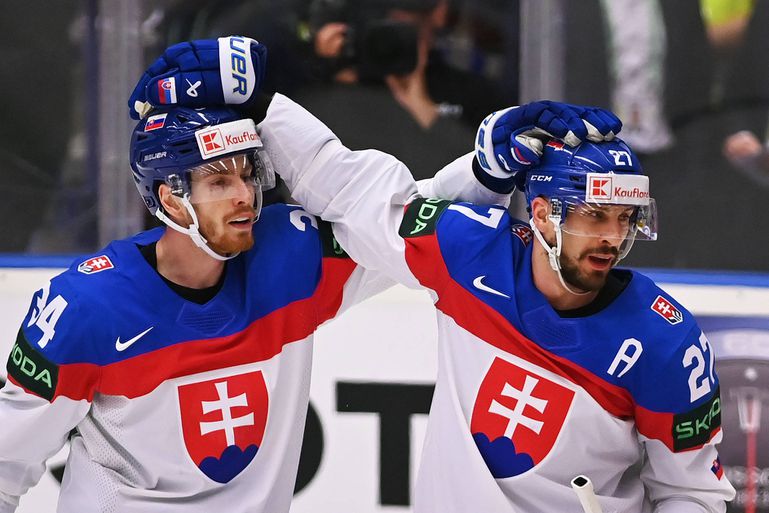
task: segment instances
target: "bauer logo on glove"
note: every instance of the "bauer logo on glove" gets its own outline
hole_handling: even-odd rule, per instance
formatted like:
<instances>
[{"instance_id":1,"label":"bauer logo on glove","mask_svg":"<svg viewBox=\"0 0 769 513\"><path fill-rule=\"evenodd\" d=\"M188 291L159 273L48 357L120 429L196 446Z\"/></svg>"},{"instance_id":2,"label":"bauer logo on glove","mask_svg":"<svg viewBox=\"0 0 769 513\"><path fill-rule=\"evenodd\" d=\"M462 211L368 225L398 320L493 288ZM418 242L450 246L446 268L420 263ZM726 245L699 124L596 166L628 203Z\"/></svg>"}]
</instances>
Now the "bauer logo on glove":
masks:
<instances>
[{"instance_id":1,"label":"bauer logo on glove","mask_svg":"<svg viewBox=\"0 0 769 513\"><path fill-rule=\"evenodd\" d=\"M256 99L264 78L267 51L265 46L250 38L239 36L231 36L212 40L201 40L176 44L168 48L165 53L146 70L137 84L129 100L130 116L135 119L145 118L157 106L181 105L193 108L216 105L229 105L250 106Z\"/></svg>"}]
</instances>

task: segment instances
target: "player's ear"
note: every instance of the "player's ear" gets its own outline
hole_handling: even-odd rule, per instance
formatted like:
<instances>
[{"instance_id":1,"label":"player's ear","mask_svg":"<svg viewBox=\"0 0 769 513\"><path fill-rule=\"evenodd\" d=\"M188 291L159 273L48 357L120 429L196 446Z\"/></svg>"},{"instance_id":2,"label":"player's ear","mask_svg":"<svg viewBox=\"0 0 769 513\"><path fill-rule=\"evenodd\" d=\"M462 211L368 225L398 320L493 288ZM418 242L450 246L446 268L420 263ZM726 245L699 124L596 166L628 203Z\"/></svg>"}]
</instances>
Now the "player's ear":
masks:
<instances>
[{"instance_id":1,"label":"player's ear","mask_svg":"<svg viewBox=\"0 0 769 513\"><path fill-rule=\"evenodd\" d=\"M549 202L543 197L536 197L531 202L531 212L532 218L537 228L544 234L550 224L548 218L550 206Z\"/></svg>"},{"instance_id":2,"label":"player's ear","mask_svg":"<svg viewBox=\"0 0 769 513\"><path fill-rule=\"evenodd\" d=\"M189 215L180 198L172 194L170 186L166 184L160 184L158 191L158 195L163 209L171 219L178 223L184 220L186 221Z\"/></svg>"}]
</instances>

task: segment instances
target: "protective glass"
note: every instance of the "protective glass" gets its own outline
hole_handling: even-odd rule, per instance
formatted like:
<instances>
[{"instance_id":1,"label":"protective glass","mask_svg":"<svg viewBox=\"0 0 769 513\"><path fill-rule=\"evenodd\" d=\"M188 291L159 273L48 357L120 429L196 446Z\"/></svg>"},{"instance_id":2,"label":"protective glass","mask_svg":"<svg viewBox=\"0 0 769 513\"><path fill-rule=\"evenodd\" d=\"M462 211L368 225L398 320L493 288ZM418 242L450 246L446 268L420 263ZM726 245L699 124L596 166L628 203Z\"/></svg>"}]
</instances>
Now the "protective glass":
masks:
<instances>
[{"instance_id":1,"label":"protective glass","mask_svg":"<svg viewBox=\"0 0 769 513\"><path fill-rule=\"evenodd\" d=\"M606 241L617 249L617 262L625 257L628 253L636 240L657 240L657 213L655 199L649 198L646 205L601 204L589 203L582 199L574 197L568 197L551 200L551 208L554 214L560 212L561 219L565 218L561 225L561 231L569 236L583 238L588 238L592 241Z\"/></svg>"},{"instance_id":2,"label":"protective glass","mask_svg":"<svg viewBox=\"0 0 769 513\"><path fill-rule=\"evenodd\" d=\"M267 154L262 151L258 150L225 157L202 164L189 170L190 192L190 203L197 204L242 198L250 196L254 198L254 205L261 204L261 192L275 187L275 175Z\"/></svg>"},{"instance_id":3,"label":"protective glass","mask_svg":"<svg viewBox=\"0 0 769 513\"><path fill-rule=\"evenodd\" d=\"M590 203L575 197L559 198L563 212L561 215L564 220L561 226L563 232L578 236L601 238L609 240L622 240L628 238L643 240L657 240L657 215L656 202L650 197L647 205L605 204Z\"/></svg>"}]
</instances>

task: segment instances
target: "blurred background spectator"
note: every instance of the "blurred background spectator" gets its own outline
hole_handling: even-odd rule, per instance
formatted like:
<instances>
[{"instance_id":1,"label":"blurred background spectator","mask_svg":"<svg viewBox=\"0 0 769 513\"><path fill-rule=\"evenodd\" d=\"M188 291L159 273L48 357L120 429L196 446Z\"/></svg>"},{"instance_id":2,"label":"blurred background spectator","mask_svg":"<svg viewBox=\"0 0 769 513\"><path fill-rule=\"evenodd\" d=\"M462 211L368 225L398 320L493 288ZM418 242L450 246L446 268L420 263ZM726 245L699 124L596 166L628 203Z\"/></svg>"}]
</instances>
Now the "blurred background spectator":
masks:
<instances>
[{"instance_id":1,"label":"blurred background spectator","mask_svg":"<svg viewBox=\"0 0 769 513\"><path fill-rule=\"evenodd\" d=\"M4 164L0 184L7 200L0 204L1 252L84 252L99 247L102 228L114 220L94 209L95 199L106 192L100 161L128 162L118 149L94 163L92 155L105 149L93 135L95 115L128 120L123 102L106 88L116 79L91 66L104 34L127 39L138 37L146 56L136 73L166 46L179 41L237 33L257 38L269 46L267 90L287 93L319 116L352 148L377 148L400 157L418 178L429 176L450 160L470 150L478 123L489 111L518 102L521 80L552 64L543 53L535 68L519 70L522 37L545 43L562 34L563 66L554 72L564 91L560 100L614 108L625 120L623 135L641 154L660 205L661 240L654 244L639 244L627 264L644 261L658 267L736 270L769 270L769 238L754 237L734 221L754 217L755 205L765 202L765 189L754 185L769 182L762 166L767 160L763 142L769 103L769 67L761 64L769 52L769 3L752 0L593 0L544 2L562 17L558 35L521 18L522 7L534 5L533 0L196 0L141 0L133 4L142 13L135 24L115 21L114 5L102 0L66 0L49 5L47 22L31 14L28 1L7 0L0 49L8 64L0 89L6 96L1 152ZM28 38L26 33L46 22L45 37ZM55 79L19 79L40 76L39 69ZM114 61L123 62L129 55L115 54ZM124 206L115 204L115 218ZM271 201L288 199L278 194Z\"/></svg>"},{"instance_id":2,"label":"blurred background spectator","mask_svg":"<svg viewBox=\"0 0 769 513\"><path fill-rule=\"evenodd\" d=\"M500 6L498 25L484 23L482 8L463 10L447 0L312 0L309 22L313 48L317 59L318 81L298 91L297 100L329 124L345 144L353 149L376 148L395 155L409 167L416 178L426 178L448 162L472 149L474 135L481 120L490 112L517 101L517 81L500 88L484 74L484 67L474 54L478 45L485 45L488 53L503 53L503 28L517 26L509 21L517 12L512 2ZM475 69L462 69L451 60L459 61L464 56ZM484 39L474 37L479 33L486 34Z\"/></svg>"}]
</instances>

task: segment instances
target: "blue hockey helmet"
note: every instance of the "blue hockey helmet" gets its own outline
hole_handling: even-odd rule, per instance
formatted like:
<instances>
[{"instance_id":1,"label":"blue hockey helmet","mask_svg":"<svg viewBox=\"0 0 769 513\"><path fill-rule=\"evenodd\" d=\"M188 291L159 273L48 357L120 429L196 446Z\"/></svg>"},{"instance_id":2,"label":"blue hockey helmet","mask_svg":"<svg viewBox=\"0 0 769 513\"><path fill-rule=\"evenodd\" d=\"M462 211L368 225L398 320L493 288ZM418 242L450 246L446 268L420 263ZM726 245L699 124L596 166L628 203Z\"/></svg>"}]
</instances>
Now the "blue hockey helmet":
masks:
<instances>
[{"instance_id":1,"label":"blue hockey helmet","mask_svg":"<svg viewBox=\"0 0 769 513\"><path fill-rule=\"evenodd\" d=\"M577 293L566 284L561 273L561 254L563 246L563 234L619 240L618 251L614 265L627 255L637 238L652 240L657 238L656 203L649 193L649 178L643 172L638 159L629 146L617 138L610 141L594 142L586 141L572 148L557 139L550 140L544 147L540 162L525 173L524 189L529 209L535 198L542 197L549 201L548 221L553 224L555 233L555 244L551 246L537 227L533 218L530 223L535 236L547 253L551 267L557 274L563 286L572 293ZM575 215L580 217L568 223Z\"/></svg>"},{"instance_id":2,"label":"blue hockey helmet","mask_svg":"<svg viewBox=\"0 0 769 513\"><path fill-rule=\"evenodd\" d=\"M544 197L550 200L560 218L561 223L565 222L568 214L578 208L587 209L608 205L625 205L634 207L632 237L656 240L656 205L649 193L649 178L644 173L639 160L630 147L619 138L609 141L597 142L585 141L575 147L571 147L558 140L552 139L544 146L541 161L526 172L524 188L528 206L537 197Z\"/></svg>"},{"instance_id":3,"label":"blue hockey helmet","mask_svg":"<svg viewBox=\"0 0 769 513\"><path fill-rule=\"evenodd\" d=\"M159 186L164 183L168 184L175 195L180 196L191 194L190 183L191 171L226 157L243 154L250 158L261 191L275 186L274 172L256 130L253 120L243 117L235 110L223 107L199 108L174 107L159 111L138 122L132 134L130 149L130 162L137 188L145 204L153 215L163 214L158 193Z\"/></svg>"},{"instance_id":4,"label":"blue hockey helmet","mask_svg":"<svg viewBox=\"0 0 769 513\"><path fill-rule=\"evenodd\" d=\"M223 107L201 108L174 107L158 111L137 123L132 135L130 151L130 162L137 188L150 212L172 229L190 236L195 244L212 257L221 260L231 259L238 254L220 255L208 246L208 242L200 232L198 218L193 205L196 201L192 196L192 176L228 173L239 166L243 169L249 169L245 164L250 163L251 174L246 184L253 187L256 219L261 211L262 192L275 186L274 171L252 120L241 116L234 110ZM180 198L193 222L187 227L181 226L163 211L158 192L161 184L167 184L174 195ZM216 200L229 198L227 191L239 191L239 187L220 187L223 193L208 195Z\"/></svg>"}]
</instances>

